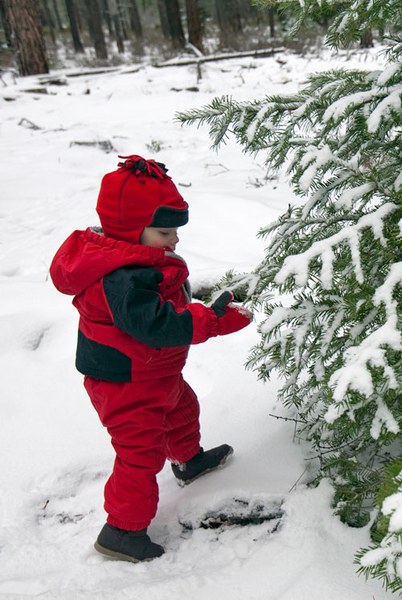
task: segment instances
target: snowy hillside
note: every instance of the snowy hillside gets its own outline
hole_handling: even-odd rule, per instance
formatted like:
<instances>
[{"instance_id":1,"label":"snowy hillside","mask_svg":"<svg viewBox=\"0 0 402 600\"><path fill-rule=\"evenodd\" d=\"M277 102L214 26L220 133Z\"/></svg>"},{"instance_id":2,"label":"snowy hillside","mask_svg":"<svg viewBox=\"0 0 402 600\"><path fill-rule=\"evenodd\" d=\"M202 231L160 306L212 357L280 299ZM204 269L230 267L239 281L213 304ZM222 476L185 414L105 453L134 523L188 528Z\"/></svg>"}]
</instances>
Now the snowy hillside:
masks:
<instances>
[{"instance_id":1,"label":"snowy hillside","mask_svg":"<svg viewBox=\"0 0 402 600\"><path fill-rule=\"evenodd\" d=\"M272 179L262 188L265 172L262 159L245 157L232 141L218 154L212 153L206 130L180 127L174 113L208 103L215 95L230 94L241 100L270 93L294 91L309 72L340 65L374 68L375 53L347 57L304 58L288 53L262 59L245 58L202 65L203 79L197 83L195 67L116 69L107 74L58 73L58 84L44 86L39 77L14 80L6 74L1 92L1 152L0 359L1 371L0 420L0 597L9 600L32 598L59 600L115 599L176 600L182 596L196 600L383 600L393 597L376 582L357 577L352 559L357 549L368 544L368 530L351 530L331 514L331 488L327 482L312 490L305 487L314 464L305 446L295 441L293 423L269 416L286 414L276 402L277 381L265 386L243 367L251 346L257 341L256 323L236 334L192 348L184 375L199 395L202 411L202 443L205 448L225 442L235 446L235 455L226 468L179 489L167 464L160 475L160 508L149 532L154 541L165 545L166 555L150 563L135 565L107 560L93 550L93 543L105 519L102 490L113 460L113 451L82 386L82 377L74 368L77 316L70 299L57 294L47 274L52 256L70 231L99 223L94 208L101 176L117 166L117 155L135 153L164 162L190 207L190 223L180 231L179 253L188 260L194 290L214 282L230 268L247 271L261 259L265 243L255 237L259 228L276 218L293 200L285 179ZM224 512L237 515L241 523L212 528L201 526L206 518ZM263 520L271 514L281 519ZM255 523L246 522L251 513Z\"/></svg>"}]
</instances>

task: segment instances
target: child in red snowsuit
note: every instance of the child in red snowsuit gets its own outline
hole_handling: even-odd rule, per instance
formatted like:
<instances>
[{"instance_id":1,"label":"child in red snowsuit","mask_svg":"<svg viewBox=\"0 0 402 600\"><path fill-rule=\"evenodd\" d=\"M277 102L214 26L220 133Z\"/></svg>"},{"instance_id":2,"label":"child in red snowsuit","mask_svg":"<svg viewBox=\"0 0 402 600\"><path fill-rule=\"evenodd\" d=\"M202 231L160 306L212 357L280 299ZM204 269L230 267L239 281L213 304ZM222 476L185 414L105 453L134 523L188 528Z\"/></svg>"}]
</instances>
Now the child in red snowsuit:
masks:
<instances>
[{"instance_id":1,"label":"child in red snowsuit","mask_svg":"<svg viewBox=\"0 0 402 600\"><path fill-rule=\"evenodd\" d=\"M80 315L76 361L77 369L85 376L84 385L102 423L108 430L116 455L113 472L105 485L105 509L108 514L107 522L98 536L95 548L106 555L134 562L159 557L164 549L150 540L146 530L156 512L158 500L157 474L168 458L179 484L184 485L224 463L234 450L226 444L205 452L200 446L198 398L182 376L189 345L203 342L211 337L235 332L249 324L251 314L230 304L231 295L225 291L211 307L191 302L186 263L174 252L177 241L177 228L188 222L188 207L162 164L136 156L124 157L117 170L103 176L96 209L103 227L73 232L62 245L52 261L50 272L54 284L60 292L74 296L73 303Z\"/></svg>"}]
</instances>

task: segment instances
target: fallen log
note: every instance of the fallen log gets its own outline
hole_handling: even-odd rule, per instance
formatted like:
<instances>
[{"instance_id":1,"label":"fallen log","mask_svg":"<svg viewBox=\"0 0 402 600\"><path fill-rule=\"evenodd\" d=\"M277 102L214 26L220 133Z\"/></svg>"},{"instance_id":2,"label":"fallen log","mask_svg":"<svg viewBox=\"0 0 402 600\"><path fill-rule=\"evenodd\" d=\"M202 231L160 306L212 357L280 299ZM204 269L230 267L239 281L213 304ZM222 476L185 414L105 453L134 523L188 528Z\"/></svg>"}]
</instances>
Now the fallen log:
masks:
<instances>
[{"instance_id":1,"label":"fallen log","mask_svg":"<svg viewBox=\"0 0 402 600\"><path fill-rule=\"evenodd\" d=\"M176 59L152 65L157 68L161 68L175 66L183 66L224 60L248 57L255 58L263 58L271 56L276 53L282 52L286 49L283 47L276 48L259 49L250 51L223 53L206 56L199 56L191 58Z\"/></svg>"},{"instance_id":2,"label":"fallen log","mask_svg":"<svg viewBox=\"0 0 402 600\"><path fill-rule=\"evenodd\" d=\"M83 140L83 141L76 140L70 142L70 147L75 146L93 147L97 147L106 153L117 152L110 140L87 141Z\"/></svg>"}]
</instances>

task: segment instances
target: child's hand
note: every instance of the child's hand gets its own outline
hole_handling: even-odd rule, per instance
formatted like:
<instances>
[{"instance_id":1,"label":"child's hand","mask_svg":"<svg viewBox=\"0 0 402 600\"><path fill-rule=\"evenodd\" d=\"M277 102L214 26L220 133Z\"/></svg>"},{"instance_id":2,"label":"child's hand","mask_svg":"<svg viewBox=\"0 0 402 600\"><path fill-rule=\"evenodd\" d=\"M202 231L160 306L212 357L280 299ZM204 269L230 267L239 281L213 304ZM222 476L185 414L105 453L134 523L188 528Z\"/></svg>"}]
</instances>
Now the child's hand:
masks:
<instances>
[{"instance_id":1,"label":"child's hand","mask_svg":"<svg viewBox=\"0 0 402 600\"><path fill-rule=\"evenodd\" d=\"M233 300L233 296L230 292L225 291L217 298L211 306L218 318L218 327L219 335L225 335L239 330L249 325L252 320L252 313L243 307L234 306L231 302Z\"/></svg>"},{"instance_id":2,"label":"child's hand","mask_svg":"<svg viewBox=\"0 0 402 600\"><path fill-rule=\"evenodd\" d=\"M226 313L228 304L233 300L233 294L228 291L225 291L217 298L211 306L215 313L218 318L222 317Z\"/></svg>"}]
</instances>

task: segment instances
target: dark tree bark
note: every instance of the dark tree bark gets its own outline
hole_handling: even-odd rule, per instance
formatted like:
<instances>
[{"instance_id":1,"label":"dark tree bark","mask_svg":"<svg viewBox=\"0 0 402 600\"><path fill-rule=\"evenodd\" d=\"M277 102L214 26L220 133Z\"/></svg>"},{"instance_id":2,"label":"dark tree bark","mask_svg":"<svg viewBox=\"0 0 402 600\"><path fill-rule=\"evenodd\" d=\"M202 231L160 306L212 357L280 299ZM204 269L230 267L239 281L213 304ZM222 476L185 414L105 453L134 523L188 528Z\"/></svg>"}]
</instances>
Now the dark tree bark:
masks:
<instances>
[{"instance_id":1,"label":"dark tree bark","mask_svg":"<svg viewBox=\"0 0 402 600\"><path fill-rule=\"evenodd\" d=\"M166 0L168 18L171 34L171 38L174 46L179 48L180 47L184 47L185 43L185 37L182 25L180 14L179 4L178 0Z\"/></svg>"},{"instance_id":2,"label":"dark tree bark","mask_svg":"<svg viewBox=\"0 0 402 600\"><path fill-rule=\"evenodd\" d=\"M366 29L363 33L360 39L360 47L363 48L370 48L374 46L373 36L372 31L371 29Z\"/></svg>"},{"instance_id":3,"label":"dark tree bark","mask_svg":"<svg viewBox=\"0 0 402 600\"><path fill-rule=\"evenodd\" d=\"M94 46L97 58L103 60L107 60L108 56L102 25L101 12L97 0L87 0L86 2L88 14L88 24L90 33Z\"/></svg>"},{"instance_id":4,"label":"dark tree bark","mask_svg":"<svg viewBox=\"0 0 402 600\"><path fill-rule=\"evenodd\" d=\"M45 27L47 27L53 44L55 47L56 43L55 26L53 16L49 6L48 0L42 0L43 12L43 20Z\"/></svg>"},{"instance_id":5,"label":"dark tree bark","mask_svg":"<svg viewBox=\"0 0 402 600\"><path fill-rule=\"evenodd\" d=\"M275 37L275 8L270 8L268 12L269 19L270 35L272 38Z\"/></svg>"},{"instance_id":6,"label":"dark tree bark","mask_svg":"<svg viewBox=\"0 0 402 600\"><path fill-rule=\"evenodd\" d=\"M124 42L128 40L128 36L127 17L126 19L127 13L125 4L125 0L124 1L123 5L121 0L117 0L118 12L119 12L121 28L123 38Z\"/></svg>"},{"instance_id":7,"label":"dark tree bark","mask_svg":"<svg viewBox=\"0 0 402 600\"><path fill-rule=\"evenodd\" d=\"M122 28L120 15L119 12L117 2L116 0L108 0L109 5L110 15L112 21L114 33L114 37L116 41L119 53L124 53L124 45Z\"/></svg>"},{"instance_id":8,"label":"dark tree bark","mask_svg":"<svg viewBox=\"0 0 402 600\"><path fill-rule=\"evenodd\" d=\"M143 34L142 26L138 9L136 0L131 0L128 7L129 13L130 22L130 26L136 37L141 38Z\"/></svg>"},{"instance_id":9,"label":"dark tree bark","mask_svg":"<svg viewBox=\"0 0 402 600\"><path fill-rule=\"evenodd\" d=\"M101 0L100 4L101 8L101 12L103 21L106 23L108 31L111 37L113 37L114 33L113 26L111 18L108 4L108 0Z\"/></svg>"},{"instance_id":10,"label":"dark tree bark","mask_svg":"<svg viewBox=\"0 0 402 600\"><path fill-rule=\"evenodd\" d=\"M199 11L198 0L186 0L186 13L187 17L188 39L189 43L191 44L201 52L203 52L202 29L201 20Z\"/></svg>"},{"instance_id":11,"label":"dark tree bark","mask_svg":"<svg viewBox=\"0 0 402 600\"><path fill-rule=\"evenodd\" d=\"M49 69L46 54L44 38L39 16L39 6L37 0L3 0L5 16L6 20L9 24L11 36L11 46L15 53L20 74L24 76L43 73L47 73Z\"/></svg>"},{"instance_id":12,"label":"dark tree bark","mask_svg":"<svg viewBox=\"0 0 402 600\"><path fill-rule=\"evenodd\" d=\"M181 48L185 46L185 38L181 20L178 0L158 0L159 11L161 18L162 31L165 37L170 39L174 47Z\"/></svg>"},{"instance_id":13,"label":"dark tree bark","mask_svg":"<svg viewBox=\"0 0 402 600\"><path fill-rule=\"evenodd\" d=\"M220 29L221 39L224 44L230 46L236 46L236 36L242 32L241 12L239 7L238 0L215 0L215 5L217 21Z\"/></svg>"},{"instance_id":14,"label":"dark tree bark","mask_svg":"<svg viewBox=\"0 0 402 600\"><path fill-rule=\"evenodd\" d=\"M84 49L83 45L81 41L78 23L77 18L76 8L74 4L74 0L65 0L65 3L70 25L70 30L73 42L73 46L76 53L83 53Z\"/></svg>"},{"instance_id":15,"label":"dark tree bark","mask_svg":"<svg viewBox=\"0 0 402 600\"><path fill-rule=\"evenodd\" d=\"M7 46L8 48L12 49L13 46L12 33L10 25L8 12L7 12L5 8L5 4L4 0L0 0L0 12L1 20L3 25Z\"/></svg>"},{"instance_id":16,"label":"dark tree bark","mask_svg":"<svg viewBox=\"0 0 402 600\"><path fill-rule=\"evenodd\" d=\"M55 17L56 25L58 29L58 30L62 31L63 29L63 25L60 13L59 6L57 0L52 0L53 10Z\"/></svg>"},{"instance_id":17,"label":"dark tree bark","mask_svg":"<svg viewBox=\"0 0 402 600\"><path fill-rule=\"evenodd\" d=\"M158 0L157 5L159 14L162 33L163 37L167 38L165 39L170 39L170 31L167 13L167 9L165 0Z\"/></svg>"}]
</instances>

